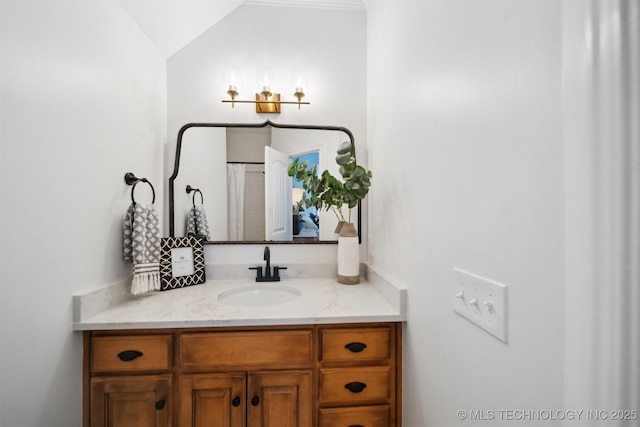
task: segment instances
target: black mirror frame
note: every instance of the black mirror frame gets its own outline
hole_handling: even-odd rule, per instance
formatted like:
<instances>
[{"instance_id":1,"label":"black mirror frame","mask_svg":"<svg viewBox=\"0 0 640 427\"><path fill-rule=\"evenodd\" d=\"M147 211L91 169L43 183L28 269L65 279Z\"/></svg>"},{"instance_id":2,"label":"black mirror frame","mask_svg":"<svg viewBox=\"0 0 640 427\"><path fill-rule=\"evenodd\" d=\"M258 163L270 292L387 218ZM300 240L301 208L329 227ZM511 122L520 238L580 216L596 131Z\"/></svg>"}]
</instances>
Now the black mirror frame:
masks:
<instances>
[{"instance_id":1,"label":"black mirror frame","mask_svg":"<svg viewBox=\"0 0 640 427\"><path fill-rule=\"evenodd\" d=\"M178 133L173 172L168 181L169 199L169 237L175 237L175 223L174 182L178 175L179 171L181 151L183 140L183 135L185 131L191 128L263 128L268 126L276 128L311 130L326 130L341 131L348 135L353 146L355 156L355 141L352 132L345 127L333 126L301 125L279 124L268 120L261 123L189 123L182 126ZM262 244L266 241L208 241L204 244ZM357 215L358 223L357 230L359 243L362 244L361 228L362 216L361 201L359 201ZM287 244L296 242L280 241L269 241L269 244ZM324 243L337 244L337 241L321 241L313 243Z\"/></svg>"}]
</instances>

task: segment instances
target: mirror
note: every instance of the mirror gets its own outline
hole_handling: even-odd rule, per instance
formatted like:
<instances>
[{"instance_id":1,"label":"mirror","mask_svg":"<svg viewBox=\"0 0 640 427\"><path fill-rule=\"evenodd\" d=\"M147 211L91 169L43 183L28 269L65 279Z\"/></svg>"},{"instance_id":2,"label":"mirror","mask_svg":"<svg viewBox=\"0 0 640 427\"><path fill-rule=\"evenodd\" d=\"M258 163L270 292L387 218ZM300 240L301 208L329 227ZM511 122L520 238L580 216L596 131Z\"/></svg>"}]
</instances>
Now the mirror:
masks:
<instances>
[{"instance_id":1,"label":"mirror","mask_svg":"<svg viewBox=\"0 0 640 427\"><path fill-rule=\"evenodd\" d=\"M287 125L267 121L259 124L191 123L182 127L178 134L173 175L169 179L169 215L170 237L183 236L194 230L193 223L198 224L198 211L204 211L206 219L206 233L200 223L199 234L208 234L207 243L337 243L335 231L338 219L331 211L317 211L313 208L298 210L296 202L301 196L301 185L292 181L287 172L288 164L299 156L313 164L317 164L319 173L326 169L339 176L338 166L335 161L336 151L339 144L347 140L353 141L353 135L347 128L333 126ZM359 205L354 211L354 220L360 236L361 214ZM191 227L186 226L191 216Z\"/></svg>"}]
</instances>

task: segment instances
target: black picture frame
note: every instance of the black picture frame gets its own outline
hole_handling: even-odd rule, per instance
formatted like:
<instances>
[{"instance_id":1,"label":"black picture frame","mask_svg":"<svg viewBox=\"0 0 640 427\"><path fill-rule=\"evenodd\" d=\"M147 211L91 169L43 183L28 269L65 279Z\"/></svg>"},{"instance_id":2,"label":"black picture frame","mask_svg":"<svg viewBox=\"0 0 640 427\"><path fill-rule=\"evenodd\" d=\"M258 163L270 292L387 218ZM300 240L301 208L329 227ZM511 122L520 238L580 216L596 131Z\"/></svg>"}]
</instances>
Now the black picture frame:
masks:
<instances>
[{"instance_id":1,"label":"black picture frame","mask_svg":"<svg viewBox=\"0 0 640 427\"><path fill-rule=\"evenodd\" d=\"M206 280L205 271L204 250L202 236L189 235L185 237L171 237L161 238L160 276L161 288L162 291L180 288L204 283ZM179 259L175 259L178 252L187 256L179 255ZM182 251L176 251L180 249L186 249ZM193 251L188 251L189 247Z\"/></svg>"}]
</instances>

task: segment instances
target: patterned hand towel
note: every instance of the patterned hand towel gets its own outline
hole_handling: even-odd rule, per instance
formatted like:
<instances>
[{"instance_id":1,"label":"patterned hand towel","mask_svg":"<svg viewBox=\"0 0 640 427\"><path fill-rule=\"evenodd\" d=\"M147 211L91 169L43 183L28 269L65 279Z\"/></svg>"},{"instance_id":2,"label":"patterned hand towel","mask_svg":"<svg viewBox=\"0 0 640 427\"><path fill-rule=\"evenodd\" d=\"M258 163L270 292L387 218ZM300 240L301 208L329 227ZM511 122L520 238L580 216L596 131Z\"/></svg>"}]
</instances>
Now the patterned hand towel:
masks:
<instances>
[{"instance_id":1,"label":"patterned hand towel","mask_svg":"<svg viewBox=\"0 0 640 427\"><path fill-rule=\"evenodd\" d=\"M123 257L125 261L134 263L131 290L132 294L137 295L155 290L160 290L159 262L160 258L160 231L157 213L153 204L132 203L125 214L123 229Z\"/></svg>"},{"instance_id":2,"label":"patterned hand towel","mask_svg":"<svg viewBox=\"0 0 640 427\"><path fill-rule=\"evenodd\" d=\"M187 235L194 234L192 235L204 236L204 240L209 240L209 229L207 221L206 214L204 209L201 205L197 205L192 207L187 217L187 223L186 227Z\"/></svg>"}]
</instances>

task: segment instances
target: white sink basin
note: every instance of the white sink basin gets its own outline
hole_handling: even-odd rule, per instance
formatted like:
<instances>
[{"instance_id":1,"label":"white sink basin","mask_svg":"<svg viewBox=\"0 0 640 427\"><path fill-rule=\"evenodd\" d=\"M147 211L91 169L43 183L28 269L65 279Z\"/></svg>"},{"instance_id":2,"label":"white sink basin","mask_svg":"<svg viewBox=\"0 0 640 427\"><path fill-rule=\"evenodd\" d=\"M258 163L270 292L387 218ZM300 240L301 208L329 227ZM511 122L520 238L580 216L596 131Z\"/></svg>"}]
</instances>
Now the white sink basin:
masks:
<instances>
[{"instance_id":1,"label":"white sink basin","mask_svg":"<svg viewBox=\"0 0 640 427\"><path fill-rule=\"evenodd\" d=\"M249 306L253 307L264 306L268 306L280 304L287 302L299 297L302 293L298 289L290 286L275 284L271 284L265 283L245 286L229 290L222 293L217 298L219 302L230 305L239 306Z\"/></svg>"}]
</instances>

